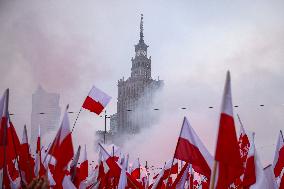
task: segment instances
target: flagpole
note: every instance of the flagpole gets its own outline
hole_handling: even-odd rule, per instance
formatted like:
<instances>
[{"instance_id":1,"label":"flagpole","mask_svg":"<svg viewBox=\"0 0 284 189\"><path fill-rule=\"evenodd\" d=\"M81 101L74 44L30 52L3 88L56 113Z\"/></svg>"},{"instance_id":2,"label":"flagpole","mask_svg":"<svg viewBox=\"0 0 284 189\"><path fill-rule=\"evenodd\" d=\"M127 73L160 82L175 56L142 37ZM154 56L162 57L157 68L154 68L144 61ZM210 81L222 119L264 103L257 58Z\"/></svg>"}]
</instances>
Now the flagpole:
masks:
<instances>
[{"instance_id":1,"label":"flagpole","mask_svg":"<svg viewBox=\"0 0 284 189\"><path fill-rule=\"evenodd\" d=\"M213 170L211 179L210 180L210 189L214 189L215 184L215 180L217 167L217 162L218 161L214 160Z\"/></svg>"},{"instance_id":2,"label":"flagpole","mask_svg":"<svg viewBox=\"0 0 284 189\"><path fill-rule=\"evenodd\" d=\"M104 144L106 144L106 140L107 128L106 129L107 125L107 119L111 117L109 116L107 116L106 111L105 109L105 113L104 111L105 114L104 119Z\"/></svg>"},{"instance_id":3,"label":"flagpole","mask_svg":"<svg viewBox=\"0 0 284 189\"><path fill-rule=\"evenodd\" d=\"M80 114L82 110L82 105L78 113L72 128L71 133L73 133L74 129Z\"/></svg>"},{"instance_id":4,"label":"flagpole","mask_svg":"<svg viewBox=\"0 0 284 189\"><path fill-rule=\"evenodd\" d=\"M2 184L2 188L4 188L4 182L5 174L7 174L6 158L6 152L7 138L6 140L7 136L6 137L7 133L7 121L9 120L5 121L3 126L4 126L3 140L4 150L3 157L4 155L3 160L3 171ZM9 88L7 88L5 94L6 92L5 107L5 114L8 115L8 108L9 92Z\"/></svg>"},{"instance_id":5,"label":"flagpole","mask_svg":"<svg viewBox=\"0 0 284 189\"><path fill-rule=\"evenodd\" d=\"M243 127L242 121L241 120L239 116L239 114L237 114L237 116L241 126Z\"/></svg>"}]
</instances>

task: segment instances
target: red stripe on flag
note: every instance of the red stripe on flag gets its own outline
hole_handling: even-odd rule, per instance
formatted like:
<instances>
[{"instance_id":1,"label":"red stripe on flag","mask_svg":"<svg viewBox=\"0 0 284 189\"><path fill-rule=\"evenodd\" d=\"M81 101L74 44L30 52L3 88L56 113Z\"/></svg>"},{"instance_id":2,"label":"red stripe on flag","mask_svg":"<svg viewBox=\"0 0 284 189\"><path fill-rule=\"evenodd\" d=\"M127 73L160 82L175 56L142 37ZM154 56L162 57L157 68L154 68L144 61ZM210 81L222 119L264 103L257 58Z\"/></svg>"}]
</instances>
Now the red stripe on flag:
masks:
<instances>
[{"instance_id":1,"label":"red stripe on flag","mask_svg":"<svg viewBox=\"0 0 284 189\"><path fill-rule=\"evenodd\" d=\"M250 156L247 160L246 164L246 168L244 173L243 184L243 188L246 189L250 189L248 188L256 182L256 173L255 169L254 156Z\"/></svg>"},{"instance_id":2,"label":"red stripe on flag","mask_svg":"<svg viewBox=\"0 0 284 189\"><path fill-rule=\"evenodd\" d=\"M243 167L240 155L237 137L236 136L234 121L233 117L223 113L221 113L217 143L215 159L219 162L219 176L217 186L217 188L226 188L237 178L242 174Z\"/></svg>"},{"instance_id":3,"label":"red stripe on flag","mask_svg":"<svg viewBox=\"0 0 284 189\"><path fill-rule=\"evenodd\" d=\"M275 177L276 177L280 176L281 172L284 167L284 145L279 151L279 155L278 160L275 166L274 171Z\"/></svg>"},{"instance_id":4,"label":"red stripe on flag","mask_svg":"<svg viewBox=\"0 0 284 189\"><path fill-rule=\"evenodd\" d=\"M103 110L104 109L103 105L99 102L95 101L95 100L88 96L87 97L84 102L82 107L89 110L90 111L95 113L99 115Z\"/></svg>"}]
</instances>

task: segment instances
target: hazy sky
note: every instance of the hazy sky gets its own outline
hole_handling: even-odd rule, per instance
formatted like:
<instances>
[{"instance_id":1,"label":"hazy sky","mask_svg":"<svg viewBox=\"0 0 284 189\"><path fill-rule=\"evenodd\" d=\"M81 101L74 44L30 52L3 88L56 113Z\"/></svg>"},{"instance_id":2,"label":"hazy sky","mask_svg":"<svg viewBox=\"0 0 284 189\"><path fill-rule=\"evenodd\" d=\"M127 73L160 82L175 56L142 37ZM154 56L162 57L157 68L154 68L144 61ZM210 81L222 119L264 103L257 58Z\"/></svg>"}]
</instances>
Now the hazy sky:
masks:
<instances>
[{"instance_id":1,"label":"hazy sky","mask_svg":"<svg viewBox=\"0 0 284 189\"><path fill-rule=\"evenodd\" d=\"M226 70L230 69L232 78L233 103L240 106L233 113L239 113L247 131L256 131L256 145L264 165L271 163L279 130L284 128L284 102L282 98L284 94L284 0L237 0L155 1L96 1L92 0L78 1L61 0L29 1L0 0L0 76L0 92L9 86L11 95L10 110L16 115L12 118L21 136L23 123L30 124L31 102L31 95L40 83L47 91L60 93L62 111L68 102L72 111L78 111L85 97L93 84L110 94L113 98L107 109L109 113L116 113L117 79L130 76L131 58L134 54L134 44L138 43L140 14L144 13L144 30L145 42L149 45L148 54L152 56L152 77L165 80L164 90L157 98L155 106L162 110L154 113L161 115L160 122L131 141L123 148L133 157L138 156L155 164L161 164L172 157L183 117L187 115L193 127L212 153L214 153L221 100ZM75 145L89 143L89 153L93 152L94 134L96 130L103 129L103 119L83 110L74 134ZM72 123L75 116L70 114ZM189 107L181 111L180 107ZM210 110L208 106L215 106ZM236 120L237 130L239 125ZM50 137L55 135L51 132Z\"/></svg>"}]
</instances>

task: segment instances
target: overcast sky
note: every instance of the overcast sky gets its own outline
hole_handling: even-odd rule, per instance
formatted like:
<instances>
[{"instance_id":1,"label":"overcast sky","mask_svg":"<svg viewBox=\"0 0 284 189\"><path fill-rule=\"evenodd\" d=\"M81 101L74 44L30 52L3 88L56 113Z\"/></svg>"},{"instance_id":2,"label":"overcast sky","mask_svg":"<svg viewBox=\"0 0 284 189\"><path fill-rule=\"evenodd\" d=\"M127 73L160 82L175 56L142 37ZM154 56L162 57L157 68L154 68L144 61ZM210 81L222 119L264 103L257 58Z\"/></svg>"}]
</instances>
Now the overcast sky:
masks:
<instances>
[{"instance_id":1,"label":"overcast sky","mask_svg":"<svg viewBox=\"0 0 284 189\"><path fill-rule=\"evenodd\" d=\"M152 56L152 75L154 79L161 78L165 83L164 91L157 97L155 105L161 110L155 113L160 115L160 122L125 145L124 150L129 152L132 157L139 156L143 161L147 160L155 164L162 164L173 155L183 116L187 116L192 125L212 154L214 153L223 86L225 81L226 69L231 71L232 81L233 103L240 106L233 111L240 115L247 131L255 131L257 149L265 166L272 162L278 131L284 128L284 77L284 0L235 0L157 1L96 1L92 0L80 1L61 0L31 1L0 0L0 76L0 91L10 88L11 97L10 110L16 115L12 118L21 137L23 124L30 125L31 95L40 83L46 91L60 93L60 103L62 111L68 102L72 111L79 111L81 105L93 84L110 94L113 98L107 109L110 114L116 112L117 80L130 75L131 59L134 55L134 45L139 41L139 28L140 14L144 13L144 30L145 42L149 45L148 54ZM89 143L89 153L93 153L94 134L96 130L103 129L103 119L84 110L75 129L74 137L75 145ZM51 133L46 141L55 135ZM75 116L70 115L71 123ZM180 107L189 107L181 111ZM236 120L237 130L239 125ZM157 156L157 151L161 151Z\"/></svg>"}]
</instances>

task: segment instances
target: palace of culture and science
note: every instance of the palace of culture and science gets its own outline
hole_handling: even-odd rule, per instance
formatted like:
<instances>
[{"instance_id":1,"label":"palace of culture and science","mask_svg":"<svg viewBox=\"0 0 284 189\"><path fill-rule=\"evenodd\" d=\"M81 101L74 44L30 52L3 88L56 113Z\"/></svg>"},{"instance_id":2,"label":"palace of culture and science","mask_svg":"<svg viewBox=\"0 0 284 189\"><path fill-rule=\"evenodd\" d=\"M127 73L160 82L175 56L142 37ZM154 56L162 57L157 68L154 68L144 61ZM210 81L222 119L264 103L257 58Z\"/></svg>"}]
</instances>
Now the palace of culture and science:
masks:
<instances>
[{"instance_id":1,"label":"palace of culture and science","mask_svg":"<svg viewBox=\"0 0 284 189\"><path fill-rule=\"evenodd\" d=\"M147 50L149 46L145 44L144 40L143 29L143 15L141 15L140 28L140 38L138 44L135 45L135 57L130 59L132 63L131 72L131 76L125 80L124 77L121 79L119 79L117 84L118 88L117 109L117 113L110 116L110 131L107 138L112 137L116 138L124 134L135 134L139 133L142 128L149 127L153 124L154 118L151 113L153 109L152 104L155 94L158 90L162 88L163 84L163 80L156 80L152 79L151 74L151 57L152 56L148 57Z\"/></svg>"}]
</instances>

